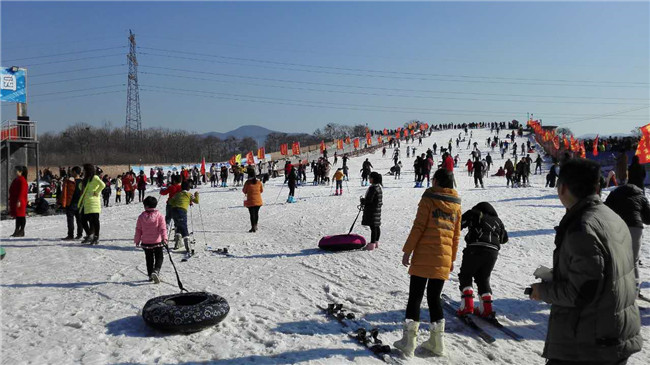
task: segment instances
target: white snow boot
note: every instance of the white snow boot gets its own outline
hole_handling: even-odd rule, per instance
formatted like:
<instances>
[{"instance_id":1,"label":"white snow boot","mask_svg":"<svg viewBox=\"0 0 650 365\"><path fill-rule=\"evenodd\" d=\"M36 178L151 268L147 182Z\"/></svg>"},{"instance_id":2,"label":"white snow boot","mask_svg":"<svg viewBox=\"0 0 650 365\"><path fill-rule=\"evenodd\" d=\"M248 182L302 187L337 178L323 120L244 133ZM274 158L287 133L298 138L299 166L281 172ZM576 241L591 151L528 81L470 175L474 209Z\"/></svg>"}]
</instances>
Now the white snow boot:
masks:
<instances>
[{"instance_id":1,"label":"white snow boot","mask_svg":"<svg viewBox=\"0 0 650 365\"><path fill-rule=\"evenodd\" d=\"M420 322L415 321L411 320L407 320L403 327L403 338L397 341L392 345L402 351L405 356L410 357L414 356L415 349L417 344L417 334L419 327Z\"/></svg>"},{"instance_id":2,"label":"white snow boot","mask_svg":"<svg viewBox=\"0 0 650 365\"><path fill-rule=\"evenodd\" d=\"M427 341L422 344L422 347L432 353L436 356L444 356L445 354L444 338L443 335L445 327L445 318L438 321L430 324L430 337Z\"/></svg>"}]
</instances>

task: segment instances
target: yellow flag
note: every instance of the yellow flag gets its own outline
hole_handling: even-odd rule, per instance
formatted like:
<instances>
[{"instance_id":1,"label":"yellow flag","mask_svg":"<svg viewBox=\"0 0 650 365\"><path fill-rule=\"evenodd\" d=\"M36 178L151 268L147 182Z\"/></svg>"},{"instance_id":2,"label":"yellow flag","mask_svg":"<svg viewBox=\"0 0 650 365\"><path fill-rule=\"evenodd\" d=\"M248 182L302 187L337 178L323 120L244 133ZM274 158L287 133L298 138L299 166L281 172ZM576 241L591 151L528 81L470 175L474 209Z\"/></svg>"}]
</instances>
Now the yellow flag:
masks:
<instances>
[{"instance_id":1,"label":"yellow flag","mask_svg":"<svg viewBox=\"0 0 650 365\"><path fill-rule=\"evenodd\" d=\"M241 164L241 154L237 154L235 157L235 162Z\"/></svg>"}]
</instances>

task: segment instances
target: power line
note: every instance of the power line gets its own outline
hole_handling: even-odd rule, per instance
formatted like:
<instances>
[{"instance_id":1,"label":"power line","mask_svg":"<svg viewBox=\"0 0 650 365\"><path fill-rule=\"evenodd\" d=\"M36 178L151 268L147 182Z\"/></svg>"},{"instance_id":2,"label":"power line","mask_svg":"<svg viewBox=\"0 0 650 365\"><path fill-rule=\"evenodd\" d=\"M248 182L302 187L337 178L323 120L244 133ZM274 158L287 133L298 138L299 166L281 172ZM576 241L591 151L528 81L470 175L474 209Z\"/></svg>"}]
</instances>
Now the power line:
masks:
<instances>
[{"instance_id":1,"label":"power line","mask_svg":"<svg viewBox=\"0 0 650 365\"><path fill-rule=\"evenodd\" d=\"M335 103L307 100L286 99L258 96L223 93L210 91L175 88L173 92L167 87L151 85L143 85L143 88L150 88L164 90L169 94L180 94L183 92L187 95L217 95L224 99L244 101L263 102L273 104L307 106L331 107L335 109L343 107L342 109L350 109L347 107L353 107L357 110L384 111L383 109L391 109L415 111L452 112L451 115L476 115L466 113L475 113L479 115L493 114L500 115L504 114L515 115L519 114L522 115L526 112L471 110L445 109L435 109L412 107L404 107L360 104ZM568 117L585 116L584 114L546 114L547 116ZM146 89L149 91L155 91L157 90Z\"/></svg>"},{"instance_id":2,"label":"power line","mask_svg":"<svg viewBox=\"0 0 650 365\"><path fill-rule=\"evenodd\" d=\"M373 96L397 97L406 98L429 99L458 100L469 101L513 102L520 103L564 104L595 104L600 105L604 104L619 105L639 105L637 104L595 101L594 102L584 101L556 101L534 100L489 99L473 98L446 97L434 96L410 95L386 94L363 92L318 89L310 88L284 86L232 81L204 78L172 74L145 72L140 72L144 74L156 76L172 77L193 80L207 81L223 83L234 83L244 85L258 86L265 87L295 90L341 94L347 94Z\"/></svg>"},{"instance_id":3,"label":"power line","mask_svg":"<svg viewBox=\"0 0 650 365\"><path fill-rule=\"evenodd\" d=\"M95 56L92 56L79 58L62 60L46 62L39 63L33 64L21 65L24 67L28 67L44 65L51 64L62 63L79 61L84 60L101 58L117 56L124 56L124 54L122 53L117 53L113 54Z\"/></svg>"},{"instance_id":4,"label":"power line","mask_svg":"<svg viewBox=\"0 0 650 365\"><path fill-rule=\"evenodd\" d=\"M339 87L361 89L367 89L388 91L412 92L442 94L479 95L494 96L523 97L548 98L573 99L581 99L622 100L636 100L647 101L649 98L628 98L606 97L578 96L554 95L555 96L545 95L515 94L487 93L446 91L418 89L390 88L352 85L314 82L292 80L269 78L223 73L219 73L204 71L192 70L192 74L202 74L229 77L255 80L279 82L322 86ZM139 65L142 67L174 71L187 72L187 69L182 69L158 66Z\"/></svg>"},{"instance_id":5,"label":"power line","mask_svg":"<svg viewBox=\"0 0 650 365\"><path fill-rule=\"evenodd\" d=\"M193 52L181 51L147 47L141 47L139 48L162 52L168 52L176 54L183 54L224 59L260 63L298 67L302 67L356 72L381 73L396 75L422 76L431 77L446 77L490 80L488 79L522 81L562 82L569 83L624 84L647 85L650 83L642 82L599 81L587 80L548 79L524 78L519 78L495 76L477 76L465 75L443 74L434 74L410 72L364 69L339 67L316 65L282 62L258 59L250 58L233 57Z\"/></svg>"},{"instance_id":6,"label":"power line","mask_svg":"<svg viewBox=\"0 0 650 365\"><path fill-rule=\"evenodd\" d=\"M122 90L116 90L114 91L110 91L102 92L87 94L69 96L58 98L53 98L41 100L38 100L30 102L30 104L37 103L50 102L48 101L66 100L74 98L87 97L88 97L107 94L117 93L121 93L124 91Z\"/></svg>"},{"instance_id":7,"label":"power line","mask_svg":"<svg viewBox=\"0 0 650 365\"><path fill-rule=\"evenodd\" d=\"M124 86L127 85L123 83L121 84L108 85L104 86L96 87L80 89L72 90L59 91L47 93L32 95L30 95L30 98L38 97L47 95L58 94L69 93L83 91L102 89L120 86Z\"/></svg>"},{"instance_id":8,"label":"power line","mask_svg":"<svg viewBox=\"0 0 650 365\"><path fill-rule=\"evenodd\" d=\"M79 72L90 70L104 69L108 68L121 67L127 65L125 64L113 64L115 65L110 65L94 67L77 69L59 71L55 71L41 74L32 75L28 76L32 79L36 77L56 76L60 74Z\"/></svg>"},{"instance_id":9,"label":"power line","mask_svg":"<svg viewBox=\"0 0 650 365\"><path fill-rule=\"evenodd\" d=\"M111 47L96 49L77 51L62 53L46 55L37 56L20 58L5 60L2 61L5 62L11 62L32 59L38 59L43 58L56 57L66 55L76 54L87 53L102 51L116 49L126 48L126 46L118 46L116 47Z\"/></svg>"},{"instance_id":10,"label":"power line","mask_svg":"<svg viewBox=\"0 0 650 365\"><path fill-rule=\"evenodd\" d=\"M567 124L571 124L588 120L597 119L602 117L606 117L618 115L640 110L649 108L650 106L645 106L641 108L638 108L622 111L606 114L598 115L586 118L574 120L573 121L565 122L561 123L564 125Z\"/></svg>"},{"instance_id":11,"label":"power line","mask_svg":"<svg viewBox=\"0 0 650 365\"><path fill-rule=\"evenodd\" d=\"M92 79L107 77L116 76L122 76L125 74L121 73L116 73L112 74L109 74L93 76L77 78L60 80L50 81L49 82L35 83L34 83L30 85L32 86L42 85L55 83L59 84L67 82L74 81Z\"/></svg>"},{"instance_id":12,"label":"power line","mask_svg":"<svg viewBox=\"0 0 650 365\"><path fill-rule=\"evenodd\" d=\"M179 59L190 60L214 63L264 68L293 71L312 73L362 77L367 77L387 79L400 79L407 80L430 81L469 83L496 84L506 84L532 86L530 85L545 86L580 87L597 87L620 88L648 88L644 85L633 86L613 85L591 85L569 84L538 83L524 82L498 81L466 80L459 80L434 78L414 77L402 76L380 75L337 72L336 71L314 70L309 70L286 67L281 67L262 65L255 65L224 61L210 60L188 57L159 54L144 52L139 54Z\"/></svg>"}]
</instances>

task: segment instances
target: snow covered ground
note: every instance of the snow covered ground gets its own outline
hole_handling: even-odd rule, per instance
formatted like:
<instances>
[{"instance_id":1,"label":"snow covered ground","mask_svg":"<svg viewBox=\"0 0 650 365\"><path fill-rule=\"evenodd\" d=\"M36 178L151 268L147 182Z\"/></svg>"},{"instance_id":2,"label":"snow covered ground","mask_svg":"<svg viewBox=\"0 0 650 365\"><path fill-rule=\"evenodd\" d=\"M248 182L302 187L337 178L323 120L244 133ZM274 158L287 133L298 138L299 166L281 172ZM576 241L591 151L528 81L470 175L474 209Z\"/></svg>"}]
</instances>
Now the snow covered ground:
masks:
<instances>
[{"instance_id":1,"label":"snow covered ground","mask_svg":"<svg viewBox=\"0 0 650 365\"><path fill-rule=\"evenodd\" d=\"M403 175L401 181L385 175L381 246L373 252L330 253L317 250L317 242L322 236L347 232L356 215L358 199L365 191L358 173L366 156L381 173L389 171L391 150L384 159L381 152L350 160L351 178L342 197L333 196L330 186L303 186L296 191L297 204L284 204L288 190L281 188L282 179L273 179L266 185L258 232L249 234L248 211L242 206L243 196L240 189L200 188L201 204L192 208L190 228L195 232L199 255L183 264L180 254L173 254L184 285L191 290L204 290L224 296L232 306L230 314L220 325L192 335L163 335L146 327L140 315L144 302L153 297L178 292L170 260L165 256L162 273L166 283L155 285L146 281L144 254L131 243L136 219L142 208L139 203L103 209L100 245L92 246L59 241L66 233L65 215L27 219L26 237L1 241L8 255L0 264L2 364L164 364L217 362L221 364L286 364L301 363L324 364L376 364L382 362L345 336L339 323L326 318L315 306L338 301L362 315L368 326L375 325L382 331L380 338L390 344L399 338L408 292L408 270L401 265L401 248L409 232L423 189L413 189L412 159L405 159L406 144L402 144ZM554 228L564 213L554 189L544 187L544 175L532 175L532 188L506 189L505 178L490 177L485 180L485 189L475 189L463 166L469 153L462 142L457 177L464 212L480 201L490 201L498 211L510 235L510 242L503 247L492 278L495 306L503 323L522 334L527 340L519 343L484 323L484 327L498 339L492 346L480 341L460 322L448 316L447 335L448 358L415 357L408 363L477 364L543 364L542 352L550 306L527 299L522 290L534 280L532 273L538 265L552 266ZM435 132L417 151L422 153L435 142L445 144L460 131ZM236 257L230 258L203 252L206 243L216 247L228 247ZM458 299L457 269L443 291ZM630 364L646 364L650 353L649 346L631 358ZM647 230L642 251L643 263L650 263L650 234ZM650 339L650 313L644 310L642 317L644 339ZM474 138L483 149L490 130L474 130ZM1 226L3 238L13 232L13 221L2 221ZM427 326L422 326L419 342L428 339ZM354 231L369 236L367 228L357 225ZM650 278L650 268L643 266L641 277ZM496 166L504 165L499 154L493 154ZM429 320L425 299L421 319ZM460 266L464 244L462 240L456 267Z\"/></svg>"}]
</instances>

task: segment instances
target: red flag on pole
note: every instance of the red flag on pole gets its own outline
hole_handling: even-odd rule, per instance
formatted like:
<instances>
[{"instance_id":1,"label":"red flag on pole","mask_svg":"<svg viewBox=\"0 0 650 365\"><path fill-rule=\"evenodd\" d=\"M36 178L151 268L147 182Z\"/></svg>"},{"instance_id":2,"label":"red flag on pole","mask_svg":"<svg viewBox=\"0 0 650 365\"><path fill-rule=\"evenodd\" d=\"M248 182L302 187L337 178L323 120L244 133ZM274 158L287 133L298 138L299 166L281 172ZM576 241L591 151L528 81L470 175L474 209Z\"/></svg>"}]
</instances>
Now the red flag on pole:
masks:
<instances>
[{"instance_id":1,"label":"red flag on pole","mask_svg":"<svg viewBox=\"0 0 650 365\"><path fill-rule=\"evenodd\" d=\"M339 139L338 141L337 139L337 149L342 150L344 148L343 144L343 140Z\"/></svg>"},{"instance_id":2,"label":"red flag on pole","mask_svg":"<svg viewBox=\"0 0 650 365\"><path fill-rule=\"evenodd\" d=\"M205 175L206 171L205 160L204 156L202 159L200 171L201 175Z\"/></svg>"},{"instance_id":3,"label":"red flag on pole","mask_svg":"<svg viewBox=\"0 0 650 365\"><path fill-rule=\"evenodd\" d=\"M368 146L371 146L372 144L372 140L370 136L367 136L366 140L368 141L366 142Z\"/></svg>"},{"instance_id":4,"label":"red flag on pole","mask_svg":"<svg viewBox=\"0 0 650 365\"><path fill-rule=\"evenodd\" d=\"M280 147L281 156L282 155L288 155L288 144L282 144Z\"/></svg>"},{"instance_id":5,"label":"red flag on pole","mask_svg":"<svg viewBox=\"0 0 650 365\"><path fill-rule=\"evenodd\" d=\"M321 154L324 150L325 152L326 146L324 141L323 141L322 140L320 144L320 148Z\"/></svg>"},{"instance_id":6,"label":"red flag on pole","mask_svg":"<svg viewBox=\"0 0 650 365\"><path fill-rule=\"evenodd\" d=\"M298 142L294 142L292 146L292 151L293 155L299 155L300 153L300 143Z\"/></svg>"},{"instance_id":7,"label":"red flag on pole","mask_svg":"<svg viewBox=\"0 0 650 365\"><path fill-rule=\"evenodd\" d=\"M351 137L346 137L345 142L346 144L350 144L351 143L350 138Z\"/></svg>"},{"instance_id":8,"label":"red flag on pole","mask_svg":"<svg viewBox=\"0 0 650 365\"><path fill-rule=\"evenodd\" d=\"M265 147L260 147L257 152L258 156L258 159L262 160L265 159Z\"/></svg>"},{"instance_id":9,"label":"red flag on pole","mask_svg":"<svg viewBox=\"0 0 650 365\"><path fill-rule=\"evenodd\" d=\"M593 152L592 150L593 156L598 156L598 142L599 136L598 134L594 140L593 145Z\"/></svg>"},{"instance_id":10,"label":"red flag on pole","mask_svg":"<svg viewBox=\"0 0 650 365\"><path fill-rule=\"evenodd\" d=\"M254 159L254 155L252 151L249 151L249 152L246 157L247 157L247 164L250 165L254 165L255 163Z\"/></svg>"},{"instance_id":11,"label":"red flag on pole","mask_svg":"<svg viewBox=\"0 0 650 365\"><path fill-rule=\"evenodd\" d=\"M233 155L229 161L229 164L232 166L234 166L236 162L236 155Z\"/></svg>"},{"instance_id":12,"label":"red flag on pole","mask_svg":"<svg viewBox=\"0 0 650 365\"><path fill-rule=\"evenodd\" d=\"M359 138L355 138L354 141L354 147L355 149L359 148Z\"/></svg>"},{"instance_id":13,"label":"red flag on pole","mask_svg":"<svg viewBox=\"0 0 650 365\"><path fill-rule=\"evenodd\" d=\"M383 133L385 136L388 135L388 131L389 130L385 129L384 128Z\"/></svg>"}]
</instances>

